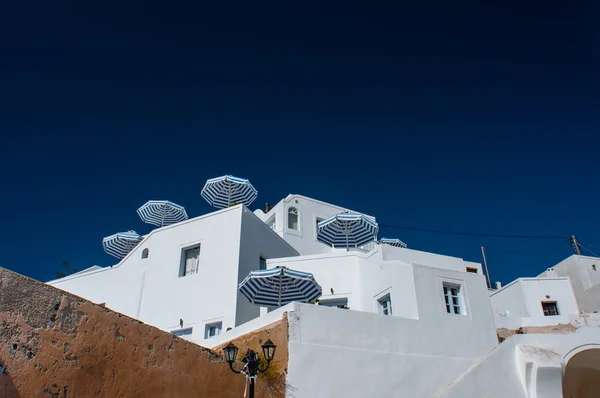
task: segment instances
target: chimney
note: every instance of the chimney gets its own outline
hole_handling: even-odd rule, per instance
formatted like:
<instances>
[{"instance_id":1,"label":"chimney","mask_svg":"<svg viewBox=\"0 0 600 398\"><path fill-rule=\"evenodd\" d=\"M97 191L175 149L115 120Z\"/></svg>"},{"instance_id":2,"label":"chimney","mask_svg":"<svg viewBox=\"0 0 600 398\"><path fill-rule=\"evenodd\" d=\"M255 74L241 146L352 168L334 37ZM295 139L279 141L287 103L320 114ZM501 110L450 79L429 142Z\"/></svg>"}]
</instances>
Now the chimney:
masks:
<instances>
[{"instance_id":1,"label":"chimney","mask_svg":"<svg viewBox=\"0 0 600 398\"><path fill-rule=\"evenodd\" d=\"M502 283L500 282L495 282L496 289L498 290L502 288Z\"/></svg>"},{"instance_id":2,"label":"chimney","mask_svg":"<svg viewBox=\"0 0 600 398\"><path fill-rule=\"evenodd\" d=\"M270 211L270 207L269 203L265 203L265 214L269 212Z\"/></svg>"}]
</instances>

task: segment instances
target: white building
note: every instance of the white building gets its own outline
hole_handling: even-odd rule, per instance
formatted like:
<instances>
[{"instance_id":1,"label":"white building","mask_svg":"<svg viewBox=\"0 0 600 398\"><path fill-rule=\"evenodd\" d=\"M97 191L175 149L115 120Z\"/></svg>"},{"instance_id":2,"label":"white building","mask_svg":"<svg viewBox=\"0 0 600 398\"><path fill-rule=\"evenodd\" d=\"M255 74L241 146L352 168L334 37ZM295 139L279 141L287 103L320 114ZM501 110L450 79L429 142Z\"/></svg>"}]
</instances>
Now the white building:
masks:
<instances>
[{"instance_id":1,"label":"white building","mask_svg":"<svg viewBox=\"0 0 600 398\"><path fill-rule=\"evenodd\" d=\"M582 321L574 291L568 277L528 278L520 279L489 295L480 264L457 258L403 248L372 244L352 249L333 249L316 240L316 223L347 209L298 195L289 195L266 213L259 210L252 212L240 205L152 231L117 265L111 268L95 268L49 283L55 286L206 346L214 347L235 336L263 326L287 311L290 327L288 384L294 385L294 397L432 397L558 397L562 395L538 395L537 369L546 369L537 356L509 339L498 350L497 327L543 326ZM249 303L236 289L250 271L281 266L312 273L324 290L318 305L294 304L269 312ZM475 386L461 382L475 373L515 372L519 386L508 386L509 395L474 382ZM600 329L594 328L578 339L544 337L545 348L567 350L569 345L597 339L600 347ZM507 361L516 361L530 371L522 373ZM561 311L558 315L544 316L553 309L551 302ZM563 357L550 365L561 369ZM519 336L528 344L531 336ZM523 390L521 396L512 390Z\"/></svg>"},{"instance_id":2,"label":"white building","mask_svg":"<svg viewBox=\"0 0 600 398\"><path fill-rule=\"evenodd\" d=\"M558 264L550 268L539 276L542 277L568 277L570 279L574 293L581 311L589 313L600 311L600 258L577 255L573 255Z\"/></svg>"},{"instance_id":3,"label":"white building","mask_svg":"<svg viewBox=\"0 0 600 398\"><path fill-rule=\"evenodd\" d=\"M548 278L520 278L490 294L490 298L494 312L497 328L515 329L526 326L549 326L561 324L569 324L572 316L579 314L579 308L570 281L568 277L552 277Z\"/></svg>"}]
</instances>

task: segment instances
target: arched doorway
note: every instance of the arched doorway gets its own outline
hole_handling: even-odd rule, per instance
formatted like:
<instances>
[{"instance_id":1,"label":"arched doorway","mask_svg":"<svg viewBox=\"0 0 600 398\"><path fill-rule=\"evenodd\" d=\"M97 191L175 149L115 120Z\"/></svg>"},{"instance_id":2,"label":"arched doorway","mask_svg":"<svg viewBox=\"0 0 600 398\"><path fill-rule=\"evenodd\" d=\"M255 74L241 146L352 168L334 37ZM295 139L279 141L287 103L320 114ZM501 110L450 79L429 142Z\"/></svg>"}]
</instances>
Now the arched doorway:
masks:
<instances>
[{"instance_id":1,"label":"arched doorway","mask_svg":"<svg viewBox=\"0 0 600 398\"><path fill-rule=\"evenodd\" d=\"M578 352L569 359L566 365L565 372L563 378L563 398L595 398L600 397L600 349L595 348L593 349L585 349Z\"/></svg>"}]
</instances>

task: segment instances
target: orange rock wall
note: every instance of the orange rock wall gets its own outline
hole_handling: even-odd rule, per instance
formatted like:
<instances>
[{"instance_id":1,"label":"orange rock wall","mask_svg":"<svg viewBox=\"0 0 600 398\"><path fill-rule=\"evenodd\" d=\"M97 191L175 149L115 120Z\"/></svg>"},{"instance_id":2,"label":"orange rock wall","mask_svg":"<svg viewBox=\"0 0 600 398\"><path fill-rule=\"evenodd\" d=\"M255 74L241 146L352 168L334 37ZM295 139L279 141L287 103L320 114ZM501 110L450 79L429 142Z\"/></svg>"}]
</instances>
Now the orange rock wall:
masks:
<instances>
[{"instance_id":1,"label":"orange rock wall","mask_svg":"<svg viewBox=\"0 0 600 398\"><path fill-rule=\"evenodd\" d=\"M288 330L287 315L284 315L282 319L265 327L233 339L230 341L239 348L238 359L242 359L248 348L258 352L262 360L263 358L261 345L269 339L277 346L274 359L266 372L260 373L257 379L255 389L255 393L257 397L273 398L286 396L286 379L288 360ZM227 343L215 348L215 351L221 353L223 346L227 345ZM239 366L235 366L236 370L239 370Z\"/></svg>"},{"instance_id":2,"label":"orange rock wall","mask_svg":"<svg viewBox=\"0 0 600 398\"><path fill-rule=\"evenodd\" d=\"M245 381L243 376L231 372L221 356L212 351L78 297L4 269L0 268L0 382L0 398L49 397L53 398L120 397L202 397L239 398L243 396ZM278 345L276 357L281 361L280 369L264 381L257 382L257 397L285 397L285 379L284 370L287 365L287 324L282 321L247 336L240 337L235 344L246 342L253 347L267 335Z\"/></svg>"}]
</instances>

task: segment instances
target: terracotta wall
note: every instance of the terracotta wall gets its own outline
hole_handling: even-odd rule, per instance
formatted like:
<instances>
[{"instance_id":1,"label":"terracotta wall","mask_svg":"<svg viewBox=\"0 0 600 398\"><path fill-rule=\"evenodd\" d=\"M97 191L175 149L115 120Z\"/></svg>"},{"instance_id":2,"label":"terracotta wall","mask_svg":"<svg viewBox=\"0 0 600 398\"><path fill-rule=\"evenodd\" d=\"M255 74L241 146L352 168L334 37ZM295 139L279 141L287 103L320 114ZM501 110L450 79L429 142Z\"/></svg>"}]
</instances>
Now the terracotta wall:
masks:
<instances>
[{"instance_id":1,"label":"terracotta wall","mask_svg":"<svg viewBox=\"0 0 600 398\"><path fill-rule=\"evenodd\" d=\"M80 298L33 280L0 268L0 390L0 398L23 397L81 398L90 397L229 397L242 398L245 381L243 376L232 373L222 357L209 350ZM267 335L278 345L277 354L282 364L275 373L257 383L257 397L285 397L285 367L287 363L287 326L284 321L239 339L240 349L243 341L254 346Z\"/></svg>"}]
</instances>

